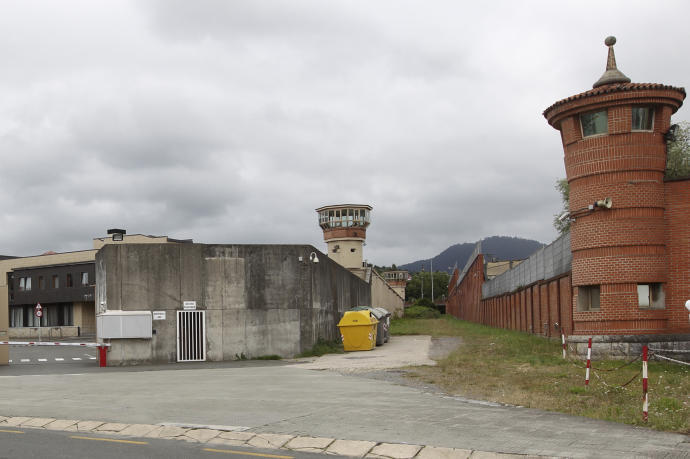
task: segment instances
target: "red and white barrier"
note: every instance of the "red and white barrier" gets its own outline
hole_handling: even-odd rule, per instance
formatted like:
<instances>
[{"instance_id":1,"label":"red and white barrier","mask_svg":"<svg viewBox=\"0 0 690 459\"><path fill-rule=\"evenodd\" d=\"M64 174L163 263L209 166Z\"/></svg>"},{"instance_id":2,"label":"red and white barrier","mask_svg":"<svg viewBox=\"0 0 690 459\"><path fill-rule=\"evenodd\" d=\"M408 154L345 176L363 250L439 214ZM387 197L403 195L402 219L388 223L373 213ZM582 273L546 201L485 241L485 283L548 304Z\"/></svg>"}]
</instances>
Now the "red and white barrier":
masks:
<instances>
[{"instance_id":1,"label":"red and white barrier","mask_svg":"<svg viewBox=\"0 0 690 459\"><path fill-rule=\"evenodd\" d=\"M592 338L589 338L588 341L587 361L586 365L586 369L585 386L587 387L589 384L590 375L591 361L591 356Z\"/></svg>"},{"instance_id":2,"label":"red and white barrier","mask_svg":"<svg viewBox=\"0 0 690 459\"><path fill-rule=\"evenodd\" d=\"M565 335L566 334L562 333L562 351L563 359L566 359L566 342Z\"/></svg>"},{"instance_id":3,"label":"red and white barrier","mask_svg":"<svg viewBox=\"0 0 690 459\"><path fill-rule=\"evenodd\" d=\"M9 341L0 341L0 344L15 345L41 346L79 346L94 347L98 347L103 346L108 347L111 345L108 343L81 343L59 342L43 342L45 341L37 342L31 342Z\"/></svg>"},{"instance_id":4,"label":"red and white barrier","mask_svg":"<svg viewBox=\"0 0 690 459\"><path fill-rule=\"evenodd\" d=\"M6 341L0 341L0 345L14 345L37 346L72 346L93 347L97 347L99 350L99 367L107 367L107 349L111 345L108 343L82 343L60 342L36 342Z\"/></svg>"},{"instance_id":5,"label":"red and white barrier","mask_svg":"<svg viewBox=\"0 0 690 459\"><path fill-rule=\"evenodd\" d=\"M648 361L648 346L644 344L643 348L642 361L642 377L643 399L643 408L642 417L643 421L648 422L648 369L647 365Z\"/></svg>"}]
</instances>

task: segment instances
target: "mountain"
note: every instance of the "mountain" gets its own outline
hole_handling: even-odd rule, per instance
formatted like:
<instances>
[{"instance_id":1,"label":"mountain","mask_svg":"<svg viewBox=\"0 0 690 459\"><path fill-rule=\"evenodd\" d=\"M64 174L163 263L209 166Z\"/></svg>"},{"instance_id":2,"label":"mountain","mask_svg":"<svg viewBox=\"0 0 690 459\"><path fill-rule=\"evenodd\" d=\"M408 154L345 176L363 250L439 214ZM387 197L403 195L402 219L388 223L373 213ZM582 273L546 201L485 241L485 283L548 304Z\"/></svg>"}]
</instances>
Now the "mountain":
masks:
<instances>
[{"instance_id":1,"label":"mountain","mask_svg":"<svg viewBox=\"0 0 690 459\"><path fill-rule=\"evenodd\" d=\"M499 236L492 236L482 240L482 251L488 260L490 256L497 260L510 260L525 259L546 244L537 241L515 237ZM434 270L450 272L449 268L453 268L456 262L459 270L463 269L469 257L474 250L476 243L464 243L452 245L439 254L433 257L433 262ZM398 265L398 269L407 270L411 272L419 272L423 266L425 270L429 271L429 259L416 261L402 265Z\"/></svg>"}]
</instances>

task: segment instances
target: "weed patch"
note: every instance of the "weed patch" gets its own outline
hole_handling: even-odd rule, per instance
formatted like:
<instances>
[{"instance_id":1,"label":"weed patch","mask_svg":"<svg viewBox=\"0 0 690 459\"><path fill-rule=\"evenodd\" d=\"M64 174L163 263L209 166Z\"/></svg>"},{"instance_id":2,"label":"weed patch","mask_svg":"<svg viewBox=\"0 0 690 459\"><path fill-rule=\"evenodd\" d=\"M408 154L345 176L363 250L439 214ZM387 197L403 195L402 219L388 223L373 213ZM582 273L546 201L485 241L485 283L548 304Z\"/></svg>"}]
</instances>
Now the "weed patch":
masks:
<instances>
[{"instance_id":1,"label":"weed patch","mask_svg":"<svg viewBox=\"0 0 690 459\"><path fill-rule=\"evenodd\" d=\"M585 363L574 358L562 359L560 340L550 340L522 332L494 328L459 320L449 316L436 319L400 319L391 321L392 335L424 334L434 336L460 336L464 344L433 367L421 367L414 370L418 377L436 384L449 393L468 397L548 410L635 425L644 425L660 430L690 433L690 371L688 367L653 361L649 363L649 422L643 423L641 415L641 361L619 369L623 361L594 361L589 387L584 387Z\"/></svg>"},{"instance_id":2,"label":"weed patch","mask_svg":"<svg viewBox=\"0 0 690 459\"><path fill-rule=\"evenodd\" d=\"M312 349L302 353L297 357L308 357L321 356L325 354L344 353L344 351L342 343L338 341L328 341L319 339Z\"/></svg>"}]
</instances>

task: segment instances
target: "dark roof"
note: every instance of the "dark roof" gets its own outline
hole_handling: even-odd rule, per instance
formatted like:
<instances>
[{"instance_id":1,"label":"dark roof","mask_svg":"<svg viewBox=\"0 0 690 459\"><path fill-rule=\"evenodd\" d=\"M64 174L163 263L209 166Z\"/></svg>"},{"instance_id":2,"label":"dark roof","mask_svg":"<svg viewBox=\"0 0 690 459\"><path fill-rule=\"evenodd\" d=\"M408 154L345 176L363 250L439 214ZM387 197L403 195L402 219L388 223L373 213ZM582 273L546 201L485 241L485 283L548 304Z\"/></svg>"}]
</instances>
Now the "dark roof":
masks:
<instances>
[{"instance_id":1,"label":"dark roof","mask_svg":"<svg viewBox=\"0 0 690 459\"><path fill-rule=\"evenodd\" d=\"M685 96L686 94L685 88L655 83L617 83L598 87L570 97L566 98L554 103L543 112L543 116L547 117L547 112L559 106L570 102L576 100L598 95L618 92L647 90L651 89L672 90L680 92Z\"/></svg>"}]
</instances>

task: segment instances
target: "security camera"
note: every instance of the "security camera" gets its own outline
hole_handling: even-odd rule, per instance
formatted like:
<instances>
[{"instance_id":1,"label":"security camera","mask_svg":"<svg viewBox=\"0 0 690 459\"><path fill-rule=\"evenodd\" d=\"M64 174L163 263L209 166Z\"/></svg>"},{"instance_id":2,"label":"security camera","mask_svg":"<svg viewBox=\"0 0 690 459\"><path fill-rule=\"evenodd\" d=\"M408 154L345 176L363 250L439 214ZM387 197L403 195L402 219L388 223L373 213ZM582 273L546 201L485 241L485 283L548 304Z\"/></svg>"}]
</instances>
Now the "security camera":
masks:
<instances>
[{"instance_id":1,"label":"security camera","mask_svg":"<svg viewBox=\"0 0 690 459\"><path fill-rule=\"evenodd\" d=\"M562 213L558 218L559 221L562 222L569 218L570 214L567 210L566 212Z\"/></svg>"},{"instance_id":2,"label":"security camera","mask_svg":"<svg viewBox=\"0 0 690 459\"><path fill-rule=\"evenodd\" d=\"M311 252L310 256L309 257L310 261L312 261L314 263L318 263L319 261L319 260L315 252Z\"/></svg>"}]
</instances>

